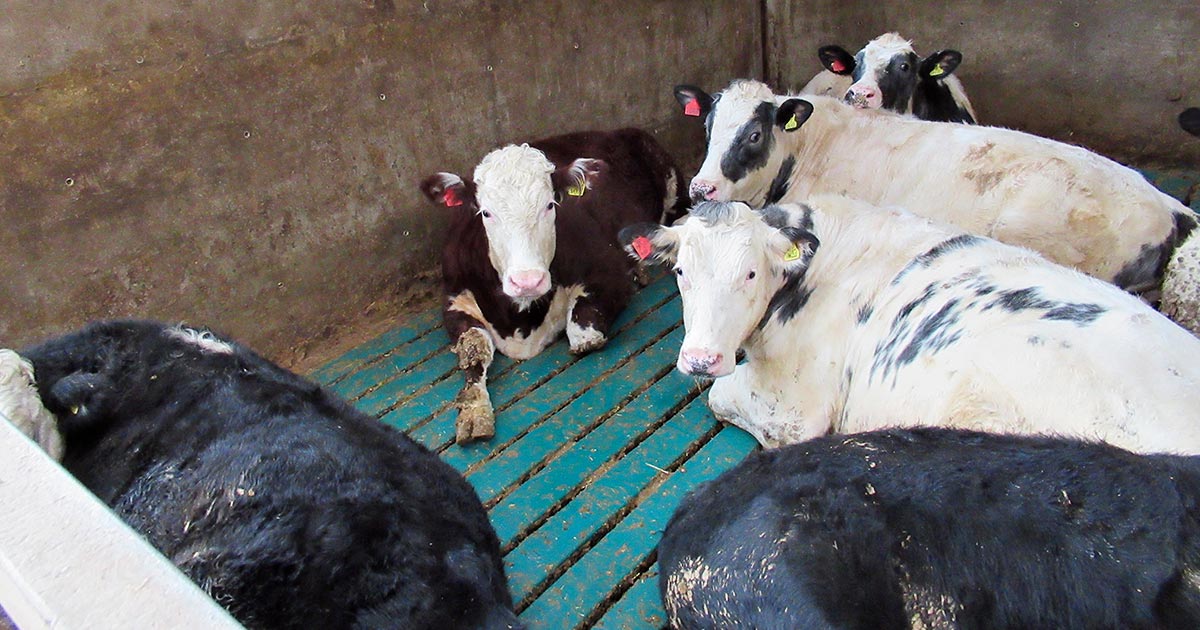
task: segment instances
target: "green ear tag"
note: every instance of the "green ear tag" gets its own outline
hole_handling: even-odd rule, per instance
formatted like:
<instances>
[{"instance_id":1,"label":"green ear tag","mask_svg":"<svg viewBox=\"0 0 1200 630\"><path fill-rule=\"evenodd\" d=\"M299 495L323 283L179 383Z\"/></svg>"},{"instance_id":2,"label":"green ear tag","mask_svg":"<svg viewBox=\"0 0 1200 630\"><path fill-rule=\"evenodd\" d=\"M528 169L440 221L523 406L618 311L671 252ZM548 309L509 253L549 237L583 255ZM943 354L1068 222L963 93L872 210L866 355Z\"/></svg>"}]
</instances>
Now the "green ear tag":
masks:
<instances>
[{"instance_id":1,"label":"green ear tag","mask_svg":"<svg viewBox=\"0 0 1200 630\"><path fill-rule=\"evenodd\" d=\"M800 259L801 255L800 249L797 245L793 244L790 249L785 252L783 259L786 262L791 262Z\"/></svg>"},{"instance_id":2,"label":"green ear tag","mask_svg":"<svg viewBox=\"0 0 1200 630\"><path fill-rule=\"evenodd\" d=\"M784 126L785 131L792 131L799 127L795 114L793 114L789 120Z\"/></svg>"},{"instance_id":3,"label":"green ear tag","mask_svg":"<svg viewBox=\"0 0 1200 630\"><path fill-rule=\"evenodd\" d=\"M568 187L566 191L569 196L578 197L583 196L587 187L586 180L576 184Z\"/></svg>"},{"instance_id":4,"label":"green ear tag","mask_svg":"<svg viewBox=\"0 0 1200 630\"><path fill-rule=\"evenodd\" d=\"M941 65L936 65L929 73L929 77L934 77L939 76L945 73L945 71Z\"/></svg>"}]
</instances>

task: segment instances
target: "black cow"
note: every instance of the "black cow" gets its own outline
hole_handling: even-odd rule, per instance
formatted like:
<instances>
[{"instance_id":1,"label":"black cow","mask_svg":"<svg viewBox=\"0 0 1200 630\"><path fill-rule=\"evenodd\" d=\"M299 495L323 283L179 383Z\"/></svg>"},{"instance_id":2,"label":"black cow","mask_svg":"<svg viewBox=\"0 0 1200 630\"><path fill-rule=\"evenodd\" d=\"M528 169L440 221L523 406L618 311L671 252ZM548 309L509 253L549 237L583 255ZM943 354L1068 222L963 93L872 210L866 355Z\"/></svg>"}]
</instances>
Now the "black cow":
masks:
<instances>
[{"instance_id":1,"label":"black cow","mask_svg":"<svg viewBox=\"0 0 1200 630\"><path fill-rule=\"evenodd\" d=\"M1182 129L1193 135L1200 136L1200 108L1196 107L1192 107L1185 110L1179 114L1178 119L1180 125Z\"/></svg>"},{"instance_id":2,"label":"black cow","mask_svg":"<svg viewBox=\"0 0 1200 630\"><path fill-rule=\"evenodd\" d=\"M1200 459L1180 456L1141 456L1098 443L929 429L914 429L826 437L756 454L687 497L669 523L659 547L660 589L672 628L1123 628L1198 628L1200 618Z\"/></svg>"},{"instance_id":3,"label":"black cow","mask_svg":"<svg viewBox=\"0 0 1200 630\"><path fill-rule=\"evenodd\" d=\"M486 387L486 375L496 350L517 360L533 357L565 331L573 354L583 354L606 344L611 324L632 296L634 265L616 241L618 230L627 223L671 220L688 205L682 179L670 155L647 133L637 129L574 133L496 149L484 157L469 182L452 173L438 173L423 180L422 189L430 200L454 212L443 250L444 327L454 345L466 382L458 397L456 440L461 443L494 435L494 413Z\"/></svg>"},{"instance_id":4,"label":"black cow","mask_svg":"<svg viewBox=\"0 0 1200 630\"><path fill-rule=\"evenodd\" d=\"M324 389L211 332L140 321L101 322L22 351L33 364L41 398L57 419L66 442L62 465L241 622L250 628L519 628L507 589L497 538L474 491L458 473L412 440L359 412Z\"/></svg>"}]
</instances>

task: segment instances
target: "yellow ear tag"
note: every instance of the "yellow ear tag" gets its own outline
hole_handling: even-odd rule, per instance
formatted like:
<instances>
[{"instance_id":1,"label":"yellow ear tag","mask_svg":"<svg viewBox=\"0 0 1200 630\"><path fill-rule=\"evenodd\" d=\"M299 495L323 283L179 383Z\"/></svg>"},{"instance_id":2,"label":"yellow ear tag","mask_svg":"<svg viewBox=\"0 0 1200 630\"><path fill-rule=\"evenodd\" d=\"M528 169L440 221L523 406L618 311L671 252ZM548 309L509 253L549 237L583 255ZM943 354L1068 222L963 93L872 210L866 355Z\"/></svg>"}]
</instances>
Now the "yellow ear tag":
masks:
<instances>
[{"instance_id":1,"label":"yellow ear tag","mask_svg":"<svg viewBox=\"0 0 1200 630\"><path fill-rule=\"evenodd\" d=\"M800 249L797 245L793 244L791 248L784 253L783 260L786 262L791 262L800 259L801 255Z\"/></svg>"},{"instance_id":2,"label":"yellow ear tag","mask_svg":"<svg viewBox=\"0 0 1200 630\"><path fill-rule=\"evenodd\" d=\"M939 76L945 73L944 68L940 65L936 65L929 73L929 77L934 77Z\"/></svg>"},{"instance_id":3,"label":"yellow ear tag","mask_svg":"<svg viewBox=\"0 0 1200 630\"><path fill-rule=\"evenodd\" d=\"M794 130L800 126L794 113L784 127L785 131L790 131Z\"/></svg>"},{"instance_id":4,"label":"yellow ear tag","mask_svg":"<svg viewBox=\"0 0 1200 630\"><path fill-rule=\"evenodd\" d=\"M576 184L568 187L566 191L569 196L578 197L583 196L587 188L586 180Z\"/></svg>"}]
</instances>

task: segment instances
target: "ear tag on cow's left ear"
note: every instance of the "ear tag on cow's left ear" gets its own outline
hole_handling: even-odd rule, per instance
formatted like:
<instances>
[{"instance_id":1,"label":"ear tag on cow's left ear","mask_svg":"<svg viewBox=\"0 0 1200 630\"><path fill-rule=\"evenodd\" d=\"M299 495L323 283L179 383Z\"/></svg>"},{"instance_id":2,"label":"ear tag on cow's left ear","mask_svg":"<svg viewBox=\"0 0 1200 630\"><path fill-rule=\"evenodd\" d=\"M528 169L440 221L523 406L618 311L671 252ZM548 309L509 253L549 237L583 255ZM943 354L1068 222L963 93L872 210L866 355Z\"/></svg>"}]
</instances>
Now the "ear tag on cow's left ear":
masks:
<instances>
[{"instance_id":1,"label":"ear tag on cow's left ear","mask_svg":"<svg viewBox=\"0 0 1200 630\"><path fill-rule=\"evenodd\" d=\"M792 131L798 128L799 126L796 115L794 113L784 126L784 131Z\"/></svg>"},{"instance_id":2,"label":"ear tag on cow's left ear","mask_svg":"<svg viewBox=\"0 0 1200 630\"><path fill-rule=\"evenodd\" d=\"M684 108L684 115L692 117L699 117L701 108L698 100L693 99L687 103Z\"/></svg>"},{"instance_id":3,"label":"ear tag on cow's left ear","mask_svg":"<svg viewBox=\"0 0 1200 630\"><path fill-rule=\"evenodd\" d=\"M587 188L586 180L583 180L567 188L566 191L569 196L579 197L583 196Z\"/></svg>"},{"instance_id":4,"label":"ear tag on cow's left ear","mask_svg":"<svg viewBox=\"0 0 1200 630\"><path fill-rule=\"evenodd\" d=\"M632 246L639 259L644 260L649 257L653 249L651 241L646 236L639 236L632 241Z\"/></svg>"},{"instance_id":5,"label":"ear tag on cow's left ear","mask_svg":"<svg viewBox=\"0 0 1200 630\"><path fill-rule=\"evenodd\" d=\"M946 73L945 72L944 68L939 64L934 66L934 67L929 73L929 77L936 77Z\"/></svg>"},{"instance_id":6,"label":"ear tag on cow's left ear","mask_svg":"<svg viewBox=\"0 0 1200 630\"><path fill-rule=\"evenodd\" d=\"M844 72L846 68L843 62L835 59L831 63L831 67L833 72L838 73Z\"/></svg>"},{"instance_id":7,"label":"ear tag on cow's left ear","mask_svg":"<svg viewBox=\"0 0 1200 630\"><path fill-rule=\"evenodd\" d=\"M443 202L448 207L454 207L461 206L463 202L454 189L446 189L443 194Z\"/></svg>"},{"instance_id":8,"label":"ear tag on cow's left ear","mask_svg":"<svg viewBox=\"0 0 1200 630\"><path fill-rule=\"evenodd\" d=\"M801 251L797 245L793 244L784 254L783 259L786 262L792 262L800 259L801 255Z\"/></svg>"}]
</instances>

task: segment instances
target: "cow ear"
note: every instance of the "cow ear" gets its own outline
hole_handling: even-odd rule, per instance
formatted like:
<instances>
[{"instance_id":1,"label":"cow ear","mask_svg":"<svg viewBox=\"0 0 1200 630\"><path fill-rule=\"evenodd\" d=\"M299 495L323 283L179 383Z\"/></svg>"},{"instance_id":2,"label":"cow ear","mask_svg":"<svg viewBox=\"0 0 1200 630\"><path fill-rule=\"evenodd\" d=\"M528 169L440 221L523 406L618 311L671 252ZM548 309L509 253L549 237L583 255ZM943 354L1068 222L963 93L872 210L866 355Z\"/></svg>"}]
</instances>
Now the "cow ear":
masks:
<instances>
[{"instance_id":1,"label":"cow ear","mask_svg":"<svg viewBox=\"0 0 1200 630\"><path fill-rule=\"evenodd\" d=\"M422 191L433 203L447 207L453 207L466 205L474 205L474 195L473 186L470 186L457 175L452 173L441 172L430 176L423 180L420 186Z\"/></svg>"},{"instance_id":2,"label":"cow ear","mask_svg":"<svg viewBox=\"0 0 1200 630\"><path fill-rule=\"evenodd\" d=\"M674 96L682 107L684 116L706 118L712 108L713 98L701 89L691 85L675 85Z\"/></svg>"},{"instance_id":3,"label":"cow ear","mask_svg":"<svg viewBox=\"0 0 1200 630\"><path fill-rule=\"evenodd\" d=\"M556 199L561 200L563 194L573 197L580 197L597 184L603 172L607 169L607 165L602 159L580 158L575 160L570 164L557 169L551 173L552 185L556 193Z\"/></svg>"},{"instance_id":4,"label":"cow ear","mask_svg":"<svg viewBox=\"0 0 1200 630\"><path fill-rule=\"evenodd\" d=\"M780 105L776 113L776 124L787 132L792 132L797 130L806 122L813 112L813 105L809 102L803 99L791 98Z\"/></svg>"},{"instance_id":5,"label":"cow ear","mask_svg":"<svg viewBox=\"0 0 1200 630\"><path fill-rule=\"evenodd\" d=\"M618 240L627 253L634 259L651 263L673 263L676 258L678 238L674 228L664 226L654 223L642 222L629 225L619 231Z\"/></svg>"},{"instance_id":6,"label":"cow ear","mask_svg":"<svg viewBox=\"0 0 1200 630\"><path fill-rule=\"evenodd\" d=\"M844 76L848 76L852 74L856 64L853 56L842 47L835 45L827 45L818 48L818 57L823 67L832 73Z\"/></svg>"},{"instance_id":7,"label":"cow ear","mask_svg":"<svg viewBox=\"0 0 1200 630\"><path fill-rule=\"evenodd\" d=\"M114 389L114 385L108 377L102 374L86 372L75 372L64 377L50 386L47 398L47 407L58 417L60 429L65 432L76 431L95 425L105 418L107 413L107 399Z\"/></svg>"},{"instance_id":8,"label":"cow ear","mask_svg":"<svg viewBox=\"0 0 1200 630\"><path fill-rule=\"evenodd\" d=\"M948 49L932 54L922 61L919 72L920 78L937 80L950 76L962 61L962 54L955 50Z\"/></svg>"},{"instance_id":9,"label":"cow ear","mask_svg":"<svg viewBox=\"0 0 1200 630\"><path fill-rule=\"evenodd\" d=\"M793 273L807 269L813 255L819 247L819 240L812 232L798 227L790 226L776 230L772 236L770 242L773 253L773 265L785 273Z\"/></svg>"}]
</instances>

